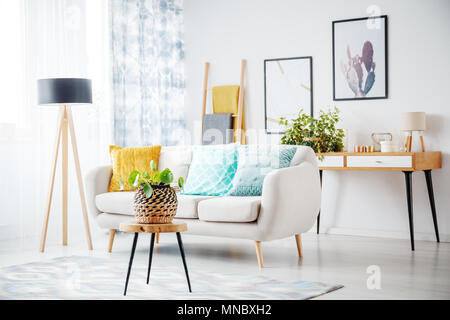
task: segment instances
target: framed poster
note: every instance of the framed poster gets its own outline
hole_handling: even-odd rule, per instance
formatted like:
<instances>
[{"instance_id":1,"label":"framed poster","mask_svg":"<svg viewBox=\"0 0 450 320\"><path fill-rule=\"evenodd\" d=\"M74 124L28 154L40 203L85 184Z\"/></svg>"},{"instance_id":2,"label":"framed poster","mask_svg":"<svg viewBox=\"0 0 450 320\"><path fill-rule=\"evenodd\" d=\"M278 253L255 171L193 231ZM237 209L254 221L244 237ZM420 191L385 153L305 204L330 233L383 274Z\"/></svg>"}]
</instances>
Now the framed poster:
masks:
<instances>
[{"instance_id":1,"label":"framed poster","mask_svg":"<svg viewBox=\"0 0 450 320\"><path fill-rule=\"evenodd\" d=\"M313 92L312 69L312 56L301 57L272 59L264 60L264 78L265 100L265 125L266 133L271 134L283 134L283 128L279 123L281 116L289 120L297 118L300 110L310 115L313 115Z\"/></svg>"},{"instance_id":2,"label":"framed poster","mask_svg":"<svg viewBox=\"0 0 450 320\"><path fill-rule=\"evenodd\" d=\"M387 48L387 16L377 16L337 21L333 21L332 25L333 69L333 100L353 100L376 99L386 99L388 96L388 71Z\"/></svg>"}]
</instances>

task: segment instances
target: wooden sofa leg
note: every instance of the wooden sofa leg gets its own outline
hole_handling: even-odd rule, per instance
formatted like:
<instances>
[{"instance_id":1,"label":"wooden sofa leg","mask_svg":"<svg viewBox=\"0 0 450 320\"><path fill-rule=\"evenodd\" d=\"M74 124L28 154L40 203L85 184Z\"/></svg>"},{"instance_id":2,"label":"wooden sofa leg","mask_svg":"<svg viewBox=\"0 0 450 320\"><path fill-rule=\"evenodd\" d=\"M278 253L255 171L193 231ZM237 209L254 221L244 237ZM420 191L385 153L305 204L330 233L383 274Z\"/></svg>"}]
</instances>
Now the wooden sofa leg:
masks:
<instances>
[{"instance_id":1,"label":"wooden sofa leg","mask_svg":"<svg viewBox=\"0 0 450 320\"><path fill-rule=\"evenodd\" d=\"M300 234L296 234L295 237L297 246L298 254L300 258L303 256L302 251L302 247L301 236Z\"/></svg>"},{"instance_id":2,"label":"wooden sofa leg","mask_svg":"<svg viewBox=\"0 0 450 320\"><path fill-rule=\"evenodd\" d=\"M156 243L159 244L159 238L160 234L158 231L156 234Z\"/></svg>"},{"instance_id":3,"label":"wooden sofa leg","mask_svg":"<svg viewBox=\"0 0 450 320\"><path fill-rule=\"evenodd\" d=\"M112 251L113 244L116 232L116 229L110 229L109 240L108 248L108 252L111 253Z\"/></svg>"},{"instance_id":4,"label":"wooden sofa leg","mask_svg":"<svg viewBox=\"0 0 450 320\"><path fill-rule=\"evenodd\" d=\"M259 263L259 267L262 268L264 267L263 262L263 256L261 246L261 242L259 241L255 241L256 250L258 262Z\"/></svg>"}]
</instances>

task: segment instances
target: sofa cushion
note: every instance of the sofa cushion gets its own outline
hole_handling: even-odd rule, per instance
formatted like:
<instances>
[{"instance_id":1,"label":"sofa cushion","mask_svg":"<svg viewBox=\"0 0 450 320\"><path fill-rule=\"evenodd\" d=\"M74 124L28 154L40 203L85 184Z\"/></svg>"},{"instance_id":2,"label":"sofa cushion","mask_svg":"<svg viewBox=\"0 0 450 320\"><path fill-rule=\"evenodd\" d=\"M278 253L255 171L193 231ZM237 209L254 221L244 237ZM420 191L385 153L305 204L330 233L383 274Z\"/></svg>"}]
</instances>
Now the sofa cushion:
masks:
<instances>
[{"instance_id":1,"label":"sofa cushion","mask_svg":"<svg viewBox=\"0 0 450 320\"><path fill-rule=\"evenodd\" d=\"M110 146L110 154L112 161L113 173L108 190L110 192L115 192L123 190L128 191L136 189L128 184L128 178L131 172L135 170L142 172L150 170L150 162L153 160L158 164L161 148L160 144L155 146L143 147L129 147L123 148L119 146ZM123 183L123 187L121 184L121 179Z\"/></svg>"},{"instance_id":2,"label":"sofa cushion","mask_svg":"<svg viewBox=\"0 0 450 320\"><path fill-rule=\"evenodd\" d=\"M169 168L172 172L174 177L174 181L171 186L177 186L179 177L182 177L186 181L191 160L192 156L191 146L163 146L159 158L159 171L163 171L165 168Z\"/></svg>"},{"instance_id":3,"label":"sofa cushion","mask_svg":"<svg viewBox=\"0 0 450 320\"><path fill-rule=\"evenodd\" d=\"M110 192L97 195L95 199L96 205L99 211L116 214L129 215L134 215L133 201L135 192L127 192Z\"/></svg>"},{"instance_id":4,"label":"sofa cushion","mask_svg":"<svg viewBox=\"0 0 450 320\"><path fill-rule=\"evenodd\" d=\"M199 203L198 208L198 213L199 219L205 221L228 222L251 222L256 220L259 213L261 201L261 197L251 196L253 197L232 197L227 196L219 198L204 200Z\"/></svg>"},{"instance_id":5,"label":"sofa cushion","mask_svg":"<svg viewBox=\"0 0 450 320\"><path fill-rule=\"evenodd\" d=\"M134 202L134 192L108 192L96 196L96 205L99 211L108 213L134 216L133 200ZM178 203L177 218L198 218L198 203L203 200L214 198L210 196L199 196L183 195L177 194Z\"/></svg>"},{"instance_id":6,"label":"sofa cushion","mask_svg":"<svg viewBox=\"0 0 450 320\"><path fill-rule=\"evenodd\" d=\"M226 194L230 196L261 196L262 192L264 177L270 172L276 169L288 167L297 149L295 148L281 148L276 145L261 146L255 145L242 145L238 147L238 165L236 174L232 182L232 189Z\"/></svg>"},{"instance_id":7,"label":"sofa cushion","mask_svg":"<svg viewBox=\"0 0 450 320\"><path fill-rule=\"evenodd\" d=\"M176 214L175 218L183 218L198 219L198 204L205 200L215 198L211 196L207 196L187 195L177 194L178 204L177 214Z\"/></svg>"},{"instance_id":8,"label":"sofa cushion","mask_svg":"<svg viewBox=\"0 0 450 320\"><path fill-rule=\"evenodd\" d=\"M231 187L231 182L235 174L237 166L237 149L235 144L229 144L227 145L202 145L193 147L192 161L189 170L188 176L182 194L189 195L222 196L228 192Z\"/></svg>"}]
</instances>

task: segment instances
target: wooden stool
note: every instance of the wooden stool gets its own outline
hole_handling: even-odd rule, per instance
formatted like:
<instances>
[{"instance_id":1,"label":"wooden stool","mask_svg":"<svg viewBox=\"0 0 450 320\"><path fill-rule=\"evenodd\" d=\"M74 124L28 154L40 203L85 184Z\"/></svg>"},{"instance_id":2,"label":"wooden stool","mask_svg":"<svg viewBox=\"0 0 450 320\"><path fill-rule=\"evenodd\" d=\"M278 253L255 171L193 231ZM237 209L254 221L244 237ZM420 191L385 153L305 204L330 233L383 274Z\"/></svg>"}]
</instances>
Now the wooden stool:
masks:
<instances>
[{"instance_id":1,"label":"wooden stool","mask_svg":"<svg viewBox=\"0 0 450 320\"><path fill-rule=\"evenodd\" d=\"M147 276L147 285L149 281L151 267L153 251L155 240L155 233L176 233L178 243L182 259L188 284L189 292L191 292L191 286L187 267L185 257L184 249L180 232L187 231L187 225L184 223L156 224L139 224L133 221L129 223L121 223L119 229L120 231L127 232L133 232L134 236L126 280L125 284L124 295L126 295L133 260L139 233L151 233L150 249L149 254L149 260Z\"/></svg>"}]
</instances>

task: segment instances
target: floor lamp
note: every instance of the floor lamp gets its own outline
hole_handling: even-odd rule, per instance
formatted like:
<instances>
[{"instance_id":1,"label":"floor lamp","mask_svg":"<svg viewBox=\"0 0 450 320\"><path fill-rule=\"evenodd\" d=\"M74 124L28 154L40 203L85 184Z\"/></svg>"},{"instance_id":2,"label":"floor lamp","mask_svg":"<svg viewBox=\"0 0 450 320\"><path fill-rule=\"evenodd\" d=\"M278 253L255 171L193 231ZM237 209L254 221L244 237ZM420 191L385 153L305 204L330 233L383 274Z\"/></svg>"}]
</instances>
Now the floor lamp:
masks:
<instances>
[{"instance_id":1,"label":"floor lamp","mask_svg":"<svg viewBox=\"0 0 450 320\"><path fill-rule=\"evenodd\" d=\"M44 215L44 220L40 246L40 251L44 253L51 206L55 176L60 143L61 141L62 165L62 244L66 247L68 235L67 229L68 225L67 215L68 209L68 135L70 134L78 184L89 250L93 249L88 219L86 203L79 158L71 109L71 105L78 104L92 104L92 95L91 80L87 79L73 78L56 78L54 79L44 79L38 80L38 105L56 105L59 109L51 169L49 186Z\"/></svg>"}]
</instances>

